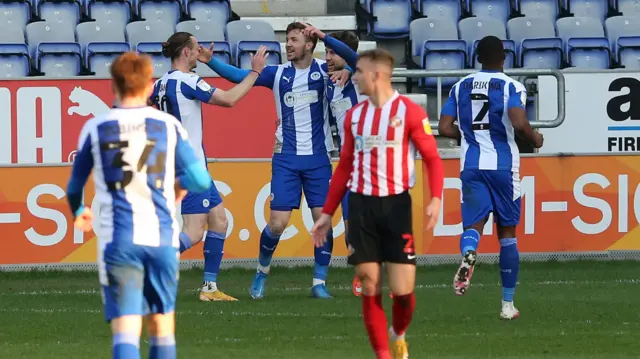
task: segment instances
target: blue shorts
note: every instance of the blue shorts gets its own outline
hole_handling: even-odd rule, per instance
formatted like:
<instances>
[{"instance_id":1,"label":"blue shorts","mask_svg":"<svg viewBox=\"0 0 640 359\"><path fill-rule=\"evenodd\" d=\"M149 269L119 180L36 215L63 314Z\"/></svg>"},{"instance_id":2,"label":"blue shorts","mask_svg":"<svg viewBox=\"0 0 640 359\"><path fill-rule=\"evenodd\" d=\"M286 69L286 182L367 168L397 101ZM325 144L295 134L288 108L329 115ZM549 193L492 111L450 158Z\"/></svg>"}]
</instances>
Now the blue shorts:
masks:
<instances>
[{"instance_id":1,"label":"blue shorts","mask_svg":"<svg viewBox=\"0 0 640 359\"><path fill-rule=\"evenodd\" d=\"M495 224L505 227L519 224L521 212L521 194L519 173L505 170L463 170L460 175L462 186L462 203L461 207L463 227L467 228L482 221L493 212Z\"/></svg>"},{"instance_id":2,"label":"blue shorts","mask_svg":"<svg viewBox=\"0 0 640 359\"><path fill-rule=\"evenodd\" d=\"M271 210L284 211L290 211L294 209L299 209L301 201L302 192L303 190L309 208L314 208L323 207L328 194L329 184L332 173L332 168L328 154L310 155L301 156L299 155L294 155L274 154L272 161L271 196L271 201L270 206Z\"/></svg>"},{"instance_id":3,"label":"blue shorts","mask_svg":"<svg viewBox=\"0 0 640 359\"><path fill-rule=\"evenodd\" d=\"M222 203L222 199L215 185L212 180L212 186L208 190L199 193L189 192L181 202L181 215L196 214L208 214L212 208L216 207Z\"/></svg>"},{"instance_id":4,"label":"blue shorts","mask_svg":"<svg viewBox=\"0 0 640 359\"><path fill-rule=\"evenodd\" d=\"M347 191L341 202L342 212L343 220L348 220L348 206L349 190L347 190Z\"/></svg>"},{"instance_id":5,"label":"blue shorts","mask_svg":"<svg viewBox=\"0 0 640 359\"><path fill-rule=\"evenodd\" d=\"M116 246L112 243L108 243L100 259L99 267L105 316L107 322L122 316L131 315L163 314L174 311L177 295L179 268L179 249L172 247L150 247L131 244Z\"/></svg>"}]
</instances>

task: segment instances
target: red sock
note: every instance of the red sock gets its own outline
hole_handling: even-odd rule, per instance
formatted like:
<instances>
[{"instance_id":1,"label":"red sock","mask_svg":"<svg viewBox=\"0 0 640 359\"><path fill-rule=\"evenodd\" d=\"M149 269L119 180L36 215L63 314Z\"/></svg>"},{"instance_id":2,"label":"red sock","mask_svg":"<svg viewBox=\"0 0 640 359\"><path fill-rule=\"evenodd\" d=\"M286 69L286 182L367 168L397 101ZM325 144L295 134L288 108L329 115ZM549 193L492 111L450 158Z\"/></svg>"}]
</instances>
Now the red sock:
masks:
<instances>
[{"instance_id":1,"label":"red sock","mask_svg":"<svg viewBox=\"0 0 640 359\"><path fill-rule=\"evenodd\" d=\"M404 334L408 327L412 319L413 313L415 309L416 302L414 292L406 295L393 297L392 318L392 323L395 334L399 336Z\"/></svg>"},{"instance_id":2,"label":"red sock","mask_svg":"<svg viewBox=\"0 0 640 359\"><path fill-rule=\"evenodd\" d=\"M381 295L370 296L362 295L362 306L364 321L371 345L376 355L377 359L391 359L389 349L388 338L387 319L382 304L382 299Z\"/></svg>"}]
</instances>

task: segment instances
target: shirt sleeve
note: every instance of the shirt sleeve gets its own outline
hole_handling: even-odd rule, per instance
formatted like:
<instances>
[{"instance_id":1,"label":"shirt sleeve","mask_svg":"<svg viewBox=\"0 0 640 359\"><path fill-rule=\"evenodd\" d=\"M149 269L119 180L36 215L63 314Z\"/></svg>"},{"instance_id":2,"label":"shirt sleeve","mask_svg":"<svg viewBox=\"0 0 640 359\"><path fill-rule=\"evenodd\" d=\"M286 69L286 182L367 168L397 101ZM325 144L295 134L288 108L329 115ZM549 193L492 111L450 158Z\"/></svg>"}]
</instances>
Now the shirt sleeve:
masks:
<instances>
[{"instance_id":1,"label":"shirt sleeve","mask_svg":"<svg viewBox=\"0 0 640 359\"><path fill-rule=\"evenodd\" d=\"M332 216L341 202L347 190L347 185L353 169L354 153L354 139L351 130L352 110L349 110L346 115L344 125L344 142L341 149L339 163L332 177L329 190L325 204L323 208L323 213L328 214Z\"/></svg>"},{"instance_id":2,"label":"shirt sleeve","mask_svg":"<svg viewBox=\"0 0 640 359\"><path fill-rule=\"evenodd\" d=\"M515 108L526 108L527 93L525 87L521 83L517 82L509 82L509 88L508 109Z\"/></svg>"},{"instance_id":3,"label":"shirt sleeve","mask_svg":"<svg viewBox=\"0 0 640 359\"><path fill-rule=\"evenodd\" d=\"M148 105L156 107L158 105L159 101L159 89L160 81L155 81L153 91L148 101ZM114 103L114 107L116 107L115 105Z\"/></svg>"},{"instance_id":4,"label":"shirt sleeve","mask_svg":"<svg viewBox=\"0 0 640 359\"><path fill-rule=\"evenodd\" d=\"M423 159L423 164L427 171L430 190L432 197L441 198L443 189L444 177L444 170L441 158L438 151L436 142L430 126L428 117L424 109L411 101L409 105L409 112L407 118L408 133L409 137L416 147Z\"/></svg>"},{"instance_id":5,"label":"shirt sleeve","mask_svg":"<svg viewBox=\"0 0 640 359\"><path fill-rule=\"evenodd\" d=\"M456 118L457 116L457 101L455 93L456 89L455 85L450 91L449 96L441 110L441 115L445 115L450 116Z\"/></svg>"},{"instance_id":6,"label":"shirt sleeve","mask_svg":"<svg viewBox=\"0 0 640 359\"><path fill-rule=\"evenodd\" d=\"M261 72L259 76L254 85L254 86L258 86L265 87L272 89L274 85L275 81L275 77L279 66L266 66Z\"/></svg>"},{"instance_id":7,"label":"shirt sleeve","mask_svg":"<svg viewBox=\"0 0 640 359\"><path fill-rule=\"evenodd\" d=\"M241 69L225 63L214 57L208 64L206 65L222 77L229 81L236 83L242 82L251 71L247 69ZM254 84L254 86L259 86L271 88L274 86L275 75L279 66L266 66L261 72L258 78Z\"/></svg>"},{"instance_id":8,"label":"shirt sleeve","mask_svg":"<svg viewBox=\"0 0 640 359\"><path fill-rule=\"evenodd\" d=\"M186 81L181 81L181 91L185 98L192 100L195 99L203 103L208 103L215 92L216 88L209 85L206 81L199 77L198 77L194 84L191 84Z\"/></svg>"},{"instance_id":9,"label":"shirt sleeve","mask_svg":"<svg viewBox=\"0 0 640 359\"><path fill-rule=\"evenodd\" d=\"M349 67L352 73L354 68L355 70L358 59L358 55L357 52L353 51L350 47L339 40L331 36L326 35L324 39L326 46L333 50L337 55L344 59Z\"/></svg>"},{"instance_id":10,"label":"shirt sleeve","mask_svg":"<svg viewBox=\"0 0 640 359\"><path fill-rule=\"evenodd\" d=\"M176 159L175 163L176 167L176 173L180 174L178 178L181 187L189 191L202 192L211 187L211 178L205 166L196 157L195 152L188 142L187 133L184 129L181 124L177 123L176 126L177 135L176 148Z\"/></svg>"},{"instance_id":11,"label":"shirt sleeve","mask_svg":"<svg viewBox=\"0 0 640 359\"><path fill-rule=\"evenodd\" d=\"M74 217L78 216L84 211L83 198L83 189L93 168L92 141L88 126L85 124L80 134L77 152L74 160L70 179L67 185L67 198L69 206Z\"/></svg>"}]
</instances>

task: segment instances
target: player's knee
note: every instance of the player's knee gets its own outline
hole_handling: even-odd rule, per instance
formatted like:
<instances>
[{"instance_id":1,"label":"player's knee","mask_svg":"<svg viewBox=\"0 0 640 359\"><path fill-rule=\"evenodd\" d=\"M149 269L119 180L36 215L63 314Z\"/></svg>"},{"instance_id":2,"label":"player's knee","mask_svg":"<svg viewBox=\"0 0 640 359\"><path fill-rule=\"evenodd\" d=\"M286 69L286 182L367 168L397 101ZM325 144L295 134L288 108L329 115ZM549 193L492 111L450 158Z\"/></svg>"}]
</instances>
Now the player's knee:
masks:
<instances>
[{"instance_id":1,"label":"player's knee","mask_svg":"<svg viewBox=\"0 0 640 359\"><path fill-rule=\"evenodd\" d=\"M271 217L269 223L269 229L271 232L273 236L278 236L282 235L282 234L286 228L288 221L283 220L283 219Z\"/></svg>"},{"instance_id":2,"label":"player's knee","mask_svg":"<svg viewBox=\"0 0 640 359\"><path fill-rule=\"evenodd\" d=\"M111 324L112 333L131 333L140 336L142 329L142 320L141 316L137 315L124 315L126 316L121 316L112 320L110 324Z\"/></svg>"},{"instance_id":3,"label":"player's knee","mask_svg":"<svg viewBox=\"0 0 640 359\"><path fill-rule=\"evenodd\" d=\"M380 284L377 279L371 276L366 273L359 273L358 276L361 282L362 294L368 296L377 295L381 292L380 288Z\"/></svg>"},{"instance_id":4,"label":"player's knee","mask_svg":"<svg viewBox=\"0 0 640 359\"><path fill-rule=\"evenodd\" d=\"M220 205L211 210L208 217L208 224L209 230L222 233L226 233L228 226L228 220L226 216L226 213L223 207Z\"/></svg>"},{"instance_id":5,"label":"player's knee","mask_svg":"<svg viewBox=\"0 0 640 359\"><path fill-rule=\"evenodd\" d=\"M155 314L147 316L146 325L147 323L147 329L149 336L159 337L163 337L173 335L175 331L175 325L173 312L169 313L163 314Z\"/></svg>"}]
</instances>

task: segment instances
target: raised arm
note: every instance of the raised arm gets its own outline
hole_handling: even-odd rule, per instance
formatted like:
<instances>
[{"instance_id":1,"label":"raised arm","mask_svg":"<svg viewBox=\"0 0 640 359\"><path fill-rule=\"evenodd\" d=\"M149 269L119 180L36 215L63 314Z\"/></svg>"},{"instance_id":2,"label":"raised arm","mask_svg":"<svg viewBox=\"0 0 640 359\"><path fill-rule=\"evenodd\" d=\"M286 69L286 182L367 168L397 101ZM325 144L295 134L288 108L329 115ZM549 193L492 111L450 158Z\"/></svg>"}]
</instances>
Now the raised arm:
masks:
<instances>
[{"instance_id":1,"label":"raised arm","mask_svg":"<svg viewBox=\"0 0 640 359\"><path fill-rule=\"evenodd\" d=\"M358 58L358 54L347 45L332 36L328 36L320 30L309 24L304 24L307 26L304 32L307 36L315 36L324 42L325 42L326 46L333 50L335 53L346 61L351 70L355 69L357 62Z\"/></svg>"},{"instance_id":2,"label":"raised arm","mask_svg":"<svg viewBox=\"0 0 640 359\"><path fill-rule=\"evenodd\" d=\"M540 148L543 143L543 138L541 134L534 131L529 122L526 115L526 101L527 97L526 90L522 84L518 82L513 82L508 85L509 89L508 114L514 128L520 135L536 148Z\"/></svg>"},{"instance_id":3,"label":"raised arm","mask_svg":"<svg viewBox=\"0 0 640 359\"><path fill-rule=\"evenodd\" d=\"M449 96L443 107L441 111L440 117L438 125L438 131L439 135L446 137L455 139L460 141L461 135L459 128L455 125L455 121L457 117L456 84L450 91Z\"/></svg>"},{"instance_id":4,"label":"raised arm","mask_svg":"<svg viewBox=\"0 0 640 359\"><path fill-rule=\"evenodd\" d=\"M259 49L251 58L252 70L241 69L223 62L213 57L213 43L208 50L200 45L198 60L204 63L219 75L227 80L241 85L252 73L258 76L250 84L252 85L272 88L275 78L276 66L271 66L265 67L266 59L268 55L266 52L266 47L262 46Z\"/></svg>"},{"instance_id":5,"label":"raised arm","mask_svg":"<svg viewBox=\"0 0 640 359\"><path fill-rule=\"evenodd\" d=\"M81 132L79 140L78 149L73 164L71 175L67 187L67 198L69 206L74 218L79 216L84 211L83 198L83 189L88 179L93 167L93 158L91 150L91 137L88 126L85 124Z\"/></svg>"},{"instance_id":6,"label":"raised arm","mask_svg":"<svg viewBox=\"0 0 640 359\"><path fill-rule=\"evenodd\" d=\"M176 157L175 163L176 169L176 173L180 173L178 180L181 188L195 192L202 192L210 188L212 182L210 176L202 162L198 160L193 149L189 144L187 138L187 132L183 129L181 124L177 123L176 126L177 136L176 149L175 153Z\"/></svg>"}]
</instances>

